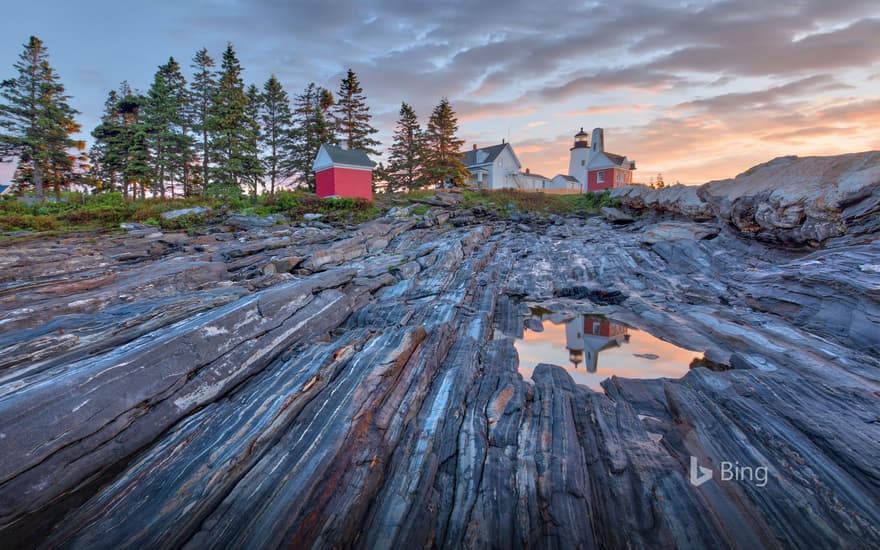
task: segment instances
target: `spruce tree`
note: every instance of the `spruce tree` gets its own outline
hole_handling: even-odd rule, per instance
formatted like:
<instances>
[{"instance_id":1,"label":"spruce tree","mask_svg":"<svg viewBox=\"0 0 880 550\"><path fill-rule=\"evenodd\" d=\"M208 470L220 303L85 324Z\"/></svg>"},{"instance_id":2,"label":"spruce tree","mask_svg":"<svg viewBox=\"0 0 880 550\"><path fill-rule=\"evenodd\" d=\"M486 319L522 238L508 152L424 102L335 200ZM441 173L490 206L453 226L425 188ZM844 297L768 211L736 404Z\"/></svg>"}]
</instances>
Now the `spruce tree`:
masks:
<instances>
[{"instance_id":1,"label":"spruce tree","mask_svg":"<svg viewBox=\"0 0 880 550\"><path fill-rule=\"evenodd\" d=\"M196 53L191 66L194 72L193 79L190 88L190 114L189 119L193 131L197 136L198 156L201 162L201 171L200 184L202 193L206 192L210 178L209 170L211 154L211 134L209 123L212 102L217 85L213 72L215 62L208 54L207 50L203 48Z\"/></svg>"},{"instance_id":2,"label":"spruce tree","mask_svg":"<svg viewBox=\"0 0 880 550\"><path fill-rule=\"evenodd\" d=\"M149 143L152 153L152 162L153 168L152 181L164 199L166 191L166 181L170 182L171 195L173 199L175 181L182 178L181 169L189 160L190 139L187 133L187 117L188 99L185 79L181 73L179 65L172 56L166 64L160 66L154 77L154 81L148 93L143 118L149 129Z\"/></svg>"},{"instance_id":3,"label":"spruce tree","mask_svg":"<svg viewBox=\"0 0 880 550\"><path fill-rule=\"evenodd\" d=\"M393 192L405 189L410 191L423 186L425 182L424 171L424 136L415 112L409 104L403 101L399 113L399 117L393 139L393 143L389 151L389 163L387 169L388 185L386 191Z\"/></svg>"},{"instance_id":4,"label":"spruce tree","mask_svg":"<svg viewBox=\"0 0 880 550\"><path fill-rule=\"evenodd\" d=\"M0 85L0 95L3 101L0 105L0 152L5 156L17 156L22 173L29 172L29 179L35 189L38 202L44 200L44 182L47 176L64 173L72 162L68 150L77 144L70 136L80 130L74 119L77 112L69 106L65 89L58 76L49 64L47 49L37 37L31 36L14 67L18 72L17 77L3 81ZM56 192L60 193L61 182L56 180Z\"/></svg>"},{"instance_id":5,"label":"spruce tree","mask_svg":"<svg viewBox=\"0 0 880 550\"><path fill-rule=\"evenodd\" d=\"M433 111L428 124L425 136L425 170L430 182L438 186L448 183L455 185L462 185L468 176L468 172L463 163L463 157L460 150L465 142L456 136L458 130L457 119L448 99L444 97Z\"/></svg>"},{"instance_id":6,"label":"spruce tree","mask_svg":"<svg viewBox=\"0 0 880 550\"><path fill-rule=\"evenodd\" d=\"M371 116L360 84L356 75L352 69L348 69L347 75L341 82L336 103L333 109L333 121L336 138L349 149L361 149L372 155L380 155L376 148L381 142L371 137L379 131L370 124Z\"/></svg>"},{"instance_id":7,"label":"spruce tree","mask_svg":"<svg viewBox=\"0 0 880 550\"><path fill-rule=\"evenodd\" d=\"M212 176L209 186L213 193L239 196L246 169L247 146L249 129L245 112L248 107L248 100L241 75L242 70L232 45L228 44L221 61L221 68L217 81L217 85L210 109L208 125L211 132Z\"/></svg>"},{"instance_id":8,"label":"spruce tree","mask_svg":"<svg viewBox=\"0 0 880 550\"><path fill-rule=\"evenodd\" d=\"M250 85L246 91L247 103L245 114L242 148L242 176L243 182L251 191L252 200L256 201L259 184L262 180L264 172L260 157L260 151L262 142L259 121L261 98L260 90L254 85Z\"/></svg>"},{"instance_id":9,"label":"spruce tree","mask_svg":"<svg viewBox=\"0 0 880 550\"><path fill-rule=\"evenodd\" d=\"M119 95L116 90L111 90L106 101L100 124L94 128L91 134L95 140L90 153L92 160L92 175L100 184L100 189L106 191L114 191L121 183L120 179L124 165L123 155L119 144L123 129L119 109Z\"/></svg>"},{"instance_id":10,"label":"spruce tree","mask_svg":"<svg viewBox=\"0 0 880 550\"><path fill-rule=\"evenodd\" d=\"M124 197L128 195L128 189L131 188L131 198L146 198L146 189L150 186L152 171L149 146L149 127L143 119L143 111L148 99L143 95L131 90L128 84L124 82L120 90L120 98L118 108L122 123L122 131L117 145L123 158L122 176Z\"/></svg>"},{"instance_id":11,"label":"spruce tree","mask_svg":"<svg viewBox=\"0 0 880 550\"><path fill-rule=\"evenodd\" d=\"M333 104L333 97L331 92L310 82L303 92L294 98L294 126L292 134L292 147L290 155L284 165L284 170L289 170L294 173L300 185L305 185L309 191L315 191L315 178L312 172L312 166L322 143L336 144L331 127L327 119L327 112Z\"/></svg>"},{"instance_id":12,"label":"spruce tree","mask_svg":"<svg viewBox=\"0 0 880 550\"><path fill-rule=\"evenodd\" d=\"M281 180L290 178L293 174L284 160L291 155L292 141L292 115L289 98L277 78L273 74L264 85L260 105L260 117L262 138L266 151L266 155L263 161L270 186L270 195L274 195L277 183Z\"/></svg>"}]
</instances>

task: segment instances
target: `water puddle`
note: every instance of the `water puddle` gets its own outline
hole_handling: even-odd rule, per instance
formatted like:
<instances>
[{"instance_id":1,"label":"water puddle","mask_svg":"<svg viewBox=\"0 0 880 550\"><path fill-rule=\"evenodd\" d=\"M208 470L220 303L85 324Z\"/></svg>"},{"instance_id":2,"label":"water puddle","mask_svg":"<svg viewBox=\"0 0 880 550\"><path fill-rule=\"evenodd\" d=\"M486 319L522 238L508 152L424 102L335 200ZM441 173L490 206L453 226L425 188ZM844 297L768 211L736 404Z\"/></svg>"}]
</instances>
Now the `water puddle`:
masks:
<instances>
[{"instance_id":1,"label":"water puddle","mask_svg":"<svg viewBox=\"0 0 880 550\"><path fill-rule=\"evenodd\" d=\"M528 380L538 363L549 363L564 367L577 384L585 385L597 391L603 391L599 383L613 375L628 378L679 378L688 372L692 362L703 357L702 353L675 346L648 333L600 316L561 314L535 309L528 321L522 338L514 341L520 360L519 372Z\"/></svg>"}]
</instances>

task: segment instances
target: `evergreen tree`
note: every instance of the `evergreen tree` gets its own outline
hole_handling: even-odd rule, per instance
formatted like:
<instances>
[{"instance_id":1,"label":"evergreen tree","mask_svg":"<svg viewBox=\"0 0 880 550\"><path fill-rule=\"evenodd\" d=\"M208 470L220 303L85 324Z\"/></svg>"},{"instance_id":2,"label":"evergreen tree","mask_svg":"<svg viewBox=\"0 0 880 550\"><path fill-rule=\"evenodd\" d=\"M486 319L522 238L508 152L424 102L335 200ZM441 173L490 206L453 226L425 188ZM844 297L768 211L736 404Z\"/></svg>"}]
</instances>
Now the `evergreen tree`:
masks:
<instances>
[{"instance_id":1,"label":"evergreen tree","mask_svg":"<svg viewBox=\"0 0 880 550\"><path fill-rule=\"evenodd\" d=\"M291 154L283 166L297 177L299 184L304 184L309 191L315 191L315 178L311 168L322 143L336 144L327 116L328 111L333 104L333 97L331 92L310 82L303 92L294 98L294 128L292 134L292 145Z\"/></svg>"},{"instance_id":2,"label":"evergreen tree","mask_svg":"<svg viewBox=\"0 0 880 550\"><path fill-rule=\"evenodd\" d=\"M349 149L361 149L372 155L380 155L376 148L381 142L371 137L379 131L370 125L371 116L360 84L356 75L352 69L348 69L347 75L341 82L336 104L333 109L334 132L338 140Z\"/></svg>"},{"instance_id":3,"label":"evergreen tree","mask_svg":"<svg viewBox=\"0 0 880 550\"><path fill-rule=\"evenodd\" d=\"M279 180L287 179L293 175L284 159L291 155L292 143L292 115L289 98L276 77L272 75L264 85L260 105L260 116L262 139L267 152L266 156L263 161L266 173L269 179L271 196L275 194L276 185Z\"/></svg>"},{"instance_id":4,"label":"evergreen tree","mask_svg":"<svg viewBox=\"0 0 880 550\"><path fill-rule=\"evenodd\" d=\"M212 177L208 187L213 193L237 195L241 194L241 186L247 170L246 166L247 150L250 130L245 111L248 107L248 100L241 75L242 69L232 46L229 43L223 55L215 94L211 105L208 126L211 132Z\"/></svg>"},{"instance_id":5,"label":"evergreen tree","mask_svg":"<svg viewBox=\"0 0 880 550\"><path fill-rule=\"evenodd\" d=\"M122 124L122 128L117 145L123 160L122 177L123 193L126 197L130 188L132 198L146 198L146 190L149 186L152 172L149 145L149 127L143 119L143 110L148 99L141 94L133 91L129 88L128 84L124 82L120 90L120 97L118 108Z\"/></svg>"},{"instance_id":6,"label":"evergreen tree","mask_svg":"<svg viewBox=\"0 0 880 550\"><path fill-rule=\"evenodd\" d=\"M0 151L4 156L18 156L20 172L29 174L28 178L35 188L38 202L44 199L44 179L65 173L72 163L68 150L77 144L70 136L80 130L74 119L77 112L69 106L65 89L58 76L48 63L48 53L42 41L32 35L14 67L19 72L17 77L3 81L0 85L0 96L4 100L0 105ZM56 193L60 193L61 181L55 178Z\"/></svg>"},{"instance_id":7,"label":"evergreen tree","mask_svg":"<svg viewBox=\"0 0 880 550\"><path fill-rule=\"evenodd\" d=\"M111 91L105 104L105 110L100 124L91 132L96 141L92 149L92 162L91 175L99 181L99 188L105 190L121 188L124 198L143 196L155 170L149 147L151 138L150 128L144 119L143 112L149 99L131 90L127 82L123 82L118 91Z\"/></svg>"},{"instance_id":8,"label":"evergreen tree","mask_svg":"<svg viewBox=\"0 0 880 550\"><path fill-rule=\"evenodd\" d=\"M662 173L658 173L656 179L656 187L661 189L665 187L665 183L663 178Z\"/></svg>"},{"instance_id":9,"label":"evergreen tree","mask_svg":"<svg viewBox=\"0 0 880 550\"><path fill-rule=\"evenodd\" d=\"M115 190L121 183L120 179L124 165L123 160L123 153L120 148L120 141L123 128L119 111L119 95L116 90L111 90L106 101L100 124L94 128L91 134L95 140L90 153L92 160L91 174L94 179L100 182L98 186L101 190L108 191Z\"/></svg>"},{"instance_id":10,"label":"evergreen tree","mask_svg":"<svg viewBox=\"0 0 880 550\"><path fill-rule=\"evenodd\" d=\"M260 157L261 135L259 122L261 99L261 93L255 85L250 85L246 93L247 103L245 115L242 149L242 161L243 165L242 176L243 181L250 189L253 200L256 201L259 184L262 180L264 172Z\"/></svg>"},{"instance_id":11,"label":"evergreen tree","mask_svg":"<svg viewBox=\"0 0 880 550\"><path fill-rule=\"evenodd\" d=\"M424 136L415 112L409 104L403 102L401 107L392 145L389 151L389 163L387 169L387 192L393 192L405 189L410 191L424 185Z\"/></svg>"},{"instance_id":12,"label":"evergreen tree","mask_svg":"<svg viewBox=\"0 0 880 550\"><path fill-rule=\"evenodd\" d=\"M143 118L149 129L149 144L151 149L153 170L152 179L163 199L166 192L166 180L170 183L171 195L173 199L175 182L183 178L183 172L189 161L190 151L190 138L187 134L188 123L187 118L188 98L185 79L180 70L180 66L172 56L166 64L160 66L154 77L154 81L148 93Z\"/></svg>"},{"instance_id":13,"label":"evergreen tree","mask_svg":"<svg viewBox=\"0 0 880 550\"><path fill-rule=\"evenodd\" d=\"M458 130L457 119L448 99L444 97L433 111L428 124L425 136L425 169L429 182L439 186L448 183L455 185L462 185L468 176L468 172L463 163L462 155L460 151L465 141L455 136Z\"/></svg>"},{"instance_id":14,"label":"evergreen tree","mask_svg":"<svg viewBox=\"0 0 880 550\"><path fill-rule=\"evenodd\" d=\"M192 126L192 131L197 134L198 150L198 156L201 162L201 168L200 177L196 179L204 195L210 180L209 165L211 154L211 134L209 123L212 102L217 84L213 73L214 61L208 54L207 50L203 48L196 53L191 66L194 70L194 74L190 89L190 112L189 121Z\"/></svg>"}]
</instances>

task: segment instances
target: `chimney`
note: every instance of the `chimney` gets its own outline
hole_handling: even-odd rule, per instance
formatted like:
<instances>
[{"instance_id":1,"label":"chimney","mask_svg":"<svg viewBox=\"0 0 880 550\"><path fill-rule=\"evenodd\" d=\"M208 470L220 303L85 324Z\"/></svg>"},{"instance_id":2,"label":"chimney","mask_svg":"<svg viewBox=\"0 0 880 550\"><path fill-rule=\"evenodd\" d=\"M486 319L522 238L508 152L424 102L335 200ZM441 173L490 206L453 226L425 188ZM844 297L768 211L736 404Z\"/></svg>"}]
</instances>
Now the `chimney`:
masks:
<instances>
[{"instance_id":1,"label":"chimney","mask_svg":"<svg viewBox=\"0 0 880 550\"><path fill-rule=\"evenodd\" d=\"M592 134L592 149L595 151L604 152L604 133L602 128L594 128Z\"/></svg>"},{"instance_id":2,"label":"chimney","mask_svg":"<svg viewBox=\"0 0 880 550\"><path fill-rule=\"evenodd\" d=\"M528 168L526 168L525 171L526 174L529 174L530 173L530 169Z\"/></svg>"},{"instance_id":3,"label":"chimney","mask_svg":"<svg viewBox=\"0 0 880 550\"><path fill-rule=\"evenodd\" d=\"M506 142L504 138L502 138L502 144L505 144Z\"/></svg>"},{"instance_id":4,"label":"chimney","mask_svg":"<svg viewBox=\"0 0 880 550\"><path fill-rule=\"evenodd\" d=\"M476 151L477 149L477 145L475 142L473 145L473 150Z\"/></svg>"}]
</instances>

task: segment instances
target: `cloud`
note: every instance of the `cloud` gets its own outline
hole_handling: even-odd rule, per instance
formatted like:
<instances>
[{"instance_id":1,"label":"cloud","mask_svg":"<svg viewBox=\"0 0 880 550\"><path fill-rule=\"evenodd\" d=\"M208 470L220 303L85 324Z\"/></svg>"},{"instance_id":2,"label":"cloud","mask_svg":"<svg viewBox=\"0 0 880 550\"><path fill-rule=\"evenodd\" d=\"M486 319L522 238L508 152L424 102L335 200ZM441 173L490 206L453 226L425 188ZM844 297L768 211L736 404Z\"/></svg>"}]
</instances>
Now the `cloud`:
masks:
<instances>
[{"instance_id":1,"label":"cloud","mask_svg":"<svg viewBox=\"0 0 880 550\"><path fill-rule=\"evenodd\" d=\"M343 5L328 1L206 0L184 3L167 0L120 9L109 1L87 0L45 13L38 3L11 4L0 27L0 58L10 66L25 39L15 22L34 21L34 32L44 38L81 115L85 136L96 123L107 91L126 78L137 88L146 89L157 66L173 54L186 68L194 52L205 45L218 58L228 40L237 47L247 82L262 83L274 72L292 96L312 81L335 91L349 66L359 75L383 140L390 139L401 100L412 104L424 122L441 97L448 96L458 114L464 137L495 143L511 129L524 137L515 143L525 165L548 175L567 169L571 132L583 124L607 124L609 149L633 156L644 169L695 182L749 167L736 165L780 153L877 145L876 84L880 78L880 14L876 0L786 0L696 0L680 3L623 0L607 3L501 1L420 3L401 0L371 0Z\"/></svg>"}]
</instances>

